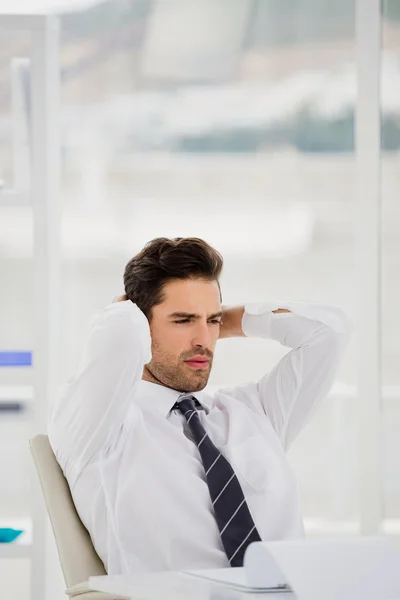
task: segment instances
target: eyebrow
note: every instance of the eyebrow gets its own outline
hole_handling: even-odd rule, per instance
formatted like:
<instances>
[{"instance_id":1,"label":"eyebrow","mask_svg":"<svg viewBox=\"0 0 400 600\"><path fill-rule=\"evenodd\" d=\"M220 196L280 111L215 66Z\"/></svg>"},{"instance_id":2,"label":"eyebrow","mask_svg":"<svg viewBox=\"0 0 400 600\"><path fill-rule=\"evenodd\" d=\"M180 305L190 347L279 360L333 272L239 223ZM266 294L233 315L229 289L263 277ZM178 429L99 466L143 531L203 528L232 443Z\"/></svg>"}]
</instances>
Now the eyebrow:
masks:
<instances>
[{"instance_id":1,"label":"eyebrow","mask_svg":"<svg viewBox=\"0 0 400 600\"><path fill-rule=\"evenodd\" d=\"M194 313L179 312L175 312L171 314L170 313L169 318L174 319L172 318L191 319L201 319L201 315ZM223 313L221 311L216 313L215 313L208 316L207 319L211 319L221 317Z\"/></svg>"}]
</instances>

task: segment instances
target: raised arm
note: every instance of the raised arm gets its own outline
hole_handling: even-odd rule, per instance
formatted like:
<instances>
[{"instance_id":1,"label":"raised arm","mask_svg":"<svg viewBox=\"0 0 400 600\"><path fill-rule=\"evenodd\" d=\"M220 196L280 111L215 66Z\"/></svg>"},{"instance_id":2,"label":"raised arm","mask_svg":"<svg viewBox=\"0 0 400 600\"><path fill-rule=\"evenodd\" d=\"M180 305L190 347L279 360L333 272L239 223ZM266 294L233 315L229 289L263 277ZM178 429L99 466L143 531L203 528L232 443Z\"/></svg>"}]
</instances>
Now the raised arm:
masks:
<instances>
[{"instance_id":1,"label":"raised arm","mask_svg":"<svg viewBox=\"0 0 400 600\"><path fill-rule=\"evenodd\" d=\"M273 339L292 349L277 364L274 368L254 384L246 384L230 389L230 393L254 408L266 413L286 450L310 418L322 397L328 393L334 381L341 356L349 337L351 328L348 318L341 308L314 303L307 303L276 301L225 308L223 316L220 337L250 336Z\"/></svg>"},{"instance_id":2,"label":"raised arm","mask_svg":"<svg viewBox=\"0 0 400 600\"><path fill-rule=\"evenodd\" d=\"M76 375L68 381L63 396L53 404L49 417L48 430L51 444L61 465L66 465L78 472L91 461L95 460L99 452L113 440L123 424L128 411L133 405L133 399L136 387L142 376L143 367L151 358L151 341L149 325L145 316L132 301L120 301L107 307L95 316L92 320L80 363Z\"/></svg>"},{"instance_id":3,"label":"raised arm","mask_svg":"<svg viewBox=\"0 0 400 600\"><path fill-rule=\"evenodd\" d=\"M285 302L272 302L263 304L247 304L242 323L243 330L246 335L273 339L292 349L279 361L277 365L258 382L257 387L259 398L264 411L269 417L286 450L311 417L320 400L328 393L334 381L343 352L351 332L350 322L343 310L337 307L313 303ZM279 314L274 313L279 308Z\"/></svg>"}]
</instances>

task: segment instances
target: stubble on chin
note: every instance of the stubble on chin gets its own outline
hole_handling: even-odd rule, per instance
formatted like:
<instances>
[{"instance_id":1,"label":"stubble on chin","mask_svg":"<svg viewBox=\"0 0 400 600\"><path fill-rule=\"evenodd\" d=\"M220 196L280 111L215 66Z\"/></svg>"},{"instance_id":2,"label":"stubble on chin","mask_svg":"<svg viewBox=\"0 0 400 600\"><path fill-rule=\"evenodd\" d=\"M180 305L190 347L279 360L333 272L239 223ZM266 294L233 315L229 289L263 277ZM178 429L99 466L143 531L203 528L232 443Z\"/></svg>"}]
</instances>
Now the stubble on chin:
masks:
<instances>
[{"instance_id":1,"label":"stubble on chin","mask_svg":"<svg viewBox=\"0 0 400 600\"><path fill-rule=\"evenodd\" d=\"M204 373L194 371L193 373L184 373L185 366L177 367L173 370L169 368L165 368L164 365L148 363L144 368L142 379L154 383L182 392L191 392L200 391L206 387L211 371L211 367Z\"/></svg>"}]
</instances>

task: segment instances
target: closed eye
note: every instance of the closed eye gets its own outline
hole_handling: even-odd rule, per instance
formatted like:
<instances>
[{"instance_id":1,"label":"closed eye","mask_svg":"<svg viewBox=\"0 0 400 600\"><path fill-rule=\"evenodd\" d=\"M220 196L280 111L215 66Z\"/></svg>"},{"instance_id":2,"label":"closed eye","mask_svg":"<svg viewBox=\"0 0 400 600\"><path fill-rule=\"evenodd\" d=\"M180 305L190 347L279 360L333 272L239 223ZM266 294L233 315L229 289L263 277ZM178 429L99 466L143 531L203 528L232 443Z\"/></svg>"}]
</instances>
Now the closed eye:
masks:
<instances>
[{"instance_id":1,"label":"closed eye","mask_svg":"<svg viewBox=\"0 0 400 600\"><path fill-rule=\"evenodd\" d=\"M174 321L176 324L185 324L190 322L190 319L183 319ZM218 319L213 319L209 321L209 322L213 324L217 324L220 325L222 322Z\"/></svg>"}]
</instances>

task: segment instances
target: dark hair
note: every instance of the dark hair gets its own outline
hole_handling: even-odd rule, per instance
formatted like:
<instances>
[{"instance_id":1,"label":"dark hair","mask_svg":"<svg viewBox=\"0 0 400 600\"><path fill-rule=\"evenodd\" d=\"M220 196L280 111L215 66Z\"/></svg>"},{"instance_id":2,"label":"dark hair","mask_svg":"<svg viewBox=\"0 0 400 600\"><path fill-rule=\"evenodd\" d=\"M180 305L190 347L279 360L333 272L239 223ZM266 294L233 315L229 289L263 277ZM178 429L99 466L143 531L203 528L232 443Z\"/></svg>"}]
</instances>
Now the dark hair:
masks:
<instances>
[{"instance_id":1,"label":"dark hair","mask_svg":"<svg viewBox=\"0 0 400 600\"><path fill-rule=\"evenodd\" d=\"M163 287L169 280L200 279L208 281L217 281L219 286L219 279L223 265L223 259L220 253L203 240L196 238L155 238L146 244L144 248L128 262L125 268L124 279L125 293L128 299L136 304L150 320L152 307L163 302Z\"/></svg>"}]
</instances>

